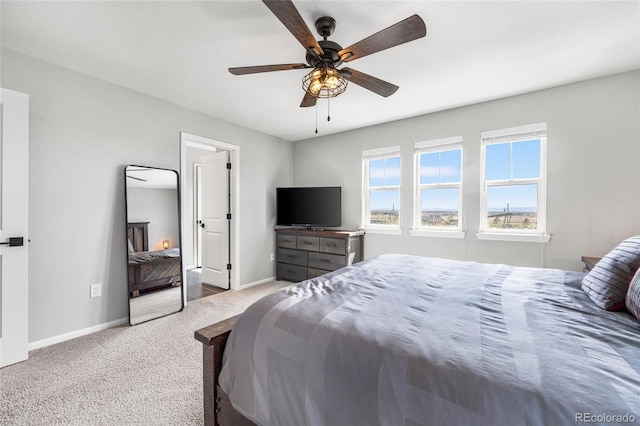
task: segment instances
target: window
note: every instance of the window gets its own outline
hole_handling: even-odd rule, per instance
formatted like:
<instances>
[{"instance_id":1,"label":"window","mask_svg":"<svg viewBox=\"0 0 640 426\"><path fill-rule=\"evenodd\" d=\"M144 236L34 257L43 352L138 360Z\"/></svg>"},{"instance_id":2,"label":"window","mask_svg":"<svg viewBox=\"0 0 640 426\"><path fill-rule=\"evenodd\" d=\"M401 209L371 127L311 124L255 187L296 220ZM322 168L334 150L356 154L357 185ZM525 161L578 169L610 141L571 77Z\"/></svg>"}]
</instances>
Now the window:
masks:
<instances>
[{"instance_id":1,"label":"window","mask_svg":"<svg viewBox=\"0 0 640 426\"><path fill-rule=\"evenodd\" d=\"M486 132L482 133L481 159L482 169L481 208L480 229L479 238L511 239L526 241L548 241L550 237L546 234L546 122L532 125ZM507 238L508 235L518 235L522 238Z\"/></svg>"},{"instance_id":2,"label":"window","mask_svg":"<svg viewBox=\"0 0 640 426\"><path fill-rule=\"evenodd\" d=\"M415 200L414 223L412 235L436 235L454 237L463 237L461 216L462 184L462 137L457 137L421 142L414 144L415 170ZM432 233L423 231L437 231Z\"/></svg>"},{"instance_id":3,"label":"window","mask_svg":"<svg viewBox=\"0 0 640 426\"><path fill-rule=\"evenodd\" d=\"M369 229L373 228L395 230L400 230L400 157L399 146L387 148L363 151L363 225Z\"/></svg>"}]
</instances>

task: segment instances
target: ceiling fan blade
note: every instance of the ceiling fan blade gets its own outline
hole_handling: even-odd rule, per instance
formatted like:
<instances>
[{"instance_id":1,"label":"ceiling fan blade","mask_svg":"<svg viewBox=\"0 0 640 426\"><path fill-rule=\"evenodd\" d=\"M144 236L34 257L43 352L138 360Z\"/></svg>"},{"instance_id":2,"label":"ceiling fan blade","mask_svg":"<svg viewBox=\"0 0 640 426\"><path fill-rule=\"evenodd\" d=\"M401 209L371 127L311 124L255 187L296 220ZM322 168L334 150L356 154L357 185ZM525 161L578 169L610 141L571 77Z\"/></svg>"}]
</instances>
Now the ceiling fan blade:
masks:
<instances>
[{"instance_id":1,"label":"ceiling fan blade","mask_svg":"<svg viewBox=\"0 0 640 426\"><path fill-rule=\"evenodd\" d=\"M390 96L398 90L399 86L397 86L369 75L346 67L340 71L345 78L351 82L371 91L381 96L386 97Z\"/></svg>"},{"instance_id":2,"label":"ceiling fan blade","mask_svg":"<svg viewBox=\"0 0 640 426\"><path fill-rule=\"evenodd\" d=\"M413 15L354 44L341 50L338 54L343 62L348 62L392 47L426 36L426 26L423 20L417 15Z\"/></svg>"},{"instance_id":3,"label":"ceiling fan blade","mask_svg":"<svg viewBox=\"0 0 640 426\"><path fill-rule=\"evenodd\" d=\"M317 97L312 95L307 92L306 91L303 99L300 105L301 108L315 106L317 101Z\"/></svg>"},{"instance_id":4,"label":"ceiling fan blade","mask_svg":"<svg viewBox=\"0 0 640 426\"><path fill-rule=\"evenodd\" d=\"M276 71L287 70L293 70L298 69L311 68L306 64L299 63L295 64L284 64L268 65L254 66L242 67L228 68L229 72L235 75L241 75L259 73Z\"/></svg>"},{"instance_id":5,"label":"ceiling fan blade","mask_svg":"<svg viewBox=\"0 0 640 426\"><path fill-rule=\"evenodd\" d=\"M320 55L324 54L322 49L304 21L297 9L291 0L262 0L271 11L284 25L302 45L306 49L313 49Z\"/></svg>"}]
</instances>

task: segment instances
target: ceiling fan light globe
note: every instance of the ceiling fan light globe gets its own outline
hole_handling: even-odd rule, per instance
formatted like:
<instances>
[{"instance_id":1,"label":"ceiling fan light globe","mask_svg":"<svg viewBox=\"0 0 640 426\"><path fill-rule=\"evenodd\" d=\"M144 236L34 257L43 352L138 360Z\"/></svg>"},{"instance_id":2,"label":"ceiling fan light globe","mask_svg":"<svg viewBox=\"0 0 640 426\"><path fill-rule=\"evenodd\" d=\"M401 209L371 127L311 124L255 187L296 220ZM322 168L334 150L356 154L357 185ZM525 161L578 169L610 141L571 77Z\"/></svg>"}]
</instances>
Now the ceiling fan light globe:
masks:
<instances>
[{"instance_id":1,"label":"ceiling fan light globe","mask_svg":"<svg viewBox=\"0 0 640 426\"><path fill-rule=\"evenodd\" d=\"M335 68L327 67L318 67L313 70L303 78L303 89L308 93L319 98L325 98L336 97L345 91L348 82Z\"/></svg>"}]
</instances>

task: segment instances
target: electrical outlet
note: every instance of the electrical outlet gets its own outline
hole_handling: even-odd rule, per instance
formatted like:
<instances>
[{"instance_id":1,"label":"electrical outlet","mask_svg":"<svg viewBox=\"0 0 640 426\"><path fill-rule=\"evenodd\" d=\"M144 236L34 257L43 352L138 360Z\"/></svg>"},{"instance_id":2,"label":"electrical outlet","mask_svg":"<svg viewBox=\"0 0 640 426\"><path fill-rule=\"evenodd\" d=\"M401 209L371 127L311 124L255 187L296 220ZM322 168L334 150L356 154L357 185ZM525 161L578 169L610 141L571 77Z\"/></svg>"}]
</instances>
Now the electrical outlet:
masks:
<instances>
[{"instance_id":1,"label":"electrical outlet","mask_svg":"<svg viewBox=\"0 0 640 426\"><path fill-rule=\"evenodd\" d=\"M100 297L101 295L101 283L95 283L90 285L90 298Z\"/></svg>"},{"instance_id":2,"label":"electrical outlet","mask_svg":"<svg viewBox=\"0 0 640 426\"><path fill-rule=\"evenodd\" d=\"M270 256L270 260L273 261L275 260L274 253L271 253Z\"/></svg>"}]
</instances>

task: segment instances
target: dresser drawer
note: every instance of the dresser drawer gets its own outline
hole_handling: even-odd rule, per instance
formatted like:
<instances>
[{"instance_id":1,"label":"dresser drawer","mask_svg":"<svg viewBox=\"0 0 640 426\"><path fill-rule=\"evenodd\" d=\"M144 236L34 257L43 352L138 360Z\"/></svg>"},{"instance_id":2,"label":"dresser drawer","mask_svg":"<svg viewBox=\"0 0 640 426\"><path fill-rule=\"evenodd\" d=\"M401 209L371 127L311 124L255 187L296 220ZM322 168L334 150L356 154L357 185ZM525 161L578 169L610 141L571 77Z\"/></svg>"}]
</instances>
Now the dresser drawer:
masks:
<instances>
[{"instance_id":1,"label":"dresser drawer","mask_svg":"<svg viewBox=\"0 0 640 426\"><path fill-rule=\"evenodd\" d=\"M310 251L319 251L319 237L309 236L297 236L297 249L305 250Z\"/></svg>"},{"instance_id":2,"label":"dresser drawer","mask_svg":"<svg viewBox=\"0 0 640 426\"><path fill-rule=\"evenodd\" d=\"M314 278L328 273L330 271L325 270L312 268L308 268L308 278Z\"/></svg>"},{"instance_id":3,"label":"dresser drawer","mask_svg":"<svg viewBox=\"0 0 640 426\"><path fill-rule=\"evenodd\" d=\"M327 271L332 271L340 268L345 266L345 256L336 255L332 254L318 253L309 253L308 258L308 263L309 267L314 268L321 269Z\"/></svg>"},{"instance_id":4,"label":"dresser drawer","mask_svg":"<svg viewBox=\"0 0 640 426\"><path fill-rule=\"evenodd\" d=\"M286 249L282 248L277 248L277 261L285 263L298 265L303 266L307 266L307 253L302 251Z\"/></svg>"},{"instance_id":5,"label":"dresser drawer","mask_svg":"<svg viewBox=\"0 0 640 426\"><path fill-rule=\"evenodd\" d=\"M346 239L328 238L322 238L321 236L319 243L320 247L319 251L324 253L343 254L345 253L346 245Z\"/></svg>"},{"instance_id":6,"label":"dresser drawer","mask_svg":"<svg viewBox=\"0 0 640 426\"><path fill-rule=\"evenodd\" d=\"M277 263L277 278L281 280L285 280L295 282L299 282L307 279L307 267L298 266L282 263Z\"/></svg>"},{"instance_id":7,"label":"dresser drawer","mask_svg":"<svg viewBox=\"0 0 640 426\"><path fill-rule=\"evenodd\" d=\"M281 234L277 234L277 247L295 249L297 244L295 235Z\"/></svg>"}]
</instances>

